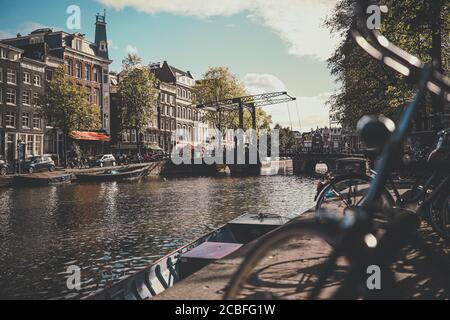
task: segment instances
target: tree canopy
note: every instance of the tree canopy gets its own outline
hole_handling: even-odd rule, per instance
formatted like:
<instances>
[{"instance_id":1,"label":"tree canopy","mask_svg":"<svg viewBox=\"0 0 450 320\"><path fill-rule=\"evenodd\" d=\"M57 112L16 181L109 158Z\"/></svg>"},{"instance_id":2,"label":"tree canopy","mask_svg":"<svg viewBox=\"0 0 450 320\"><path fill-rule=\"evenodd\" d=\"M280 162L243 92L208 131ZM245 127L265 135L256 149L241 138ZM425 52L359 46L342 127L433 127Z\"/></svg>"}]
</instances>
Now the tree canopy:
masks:
<instances>
[{"instance_id":1,"label":"tree canopy","mask_svg":"<svg viewBox=\"0 0 450 320\"><path fill-rule=\"evenodd\" d=\"M402 106L412 99L415 89L405 82L405 78L374 60L358 47L350 33L355 0L340 0L336 5L333 15L327 19L326 24L331 31L342 36L343 40L333 55L328 61L331 72L336 78L341 87L331 98L329 102L332 111L345 126L353 127L363 114L383 114L395 118ZM406 0L402 1L392 0L384 0L382 4L388 6L389 12L383 16L382 33L395 44L426 62L430 62L433 58L441 61L442 70L448 71L450 58L450 13L448 0ZM426 110L430 111L436 102L428 98Z\"/></svg>"},{"instance_id":2,"label":"tree canopy","mask_svg":"<svg viewBox=\"0 0 450 320\"><path fill-rule=\"evenodd\" d=\"M193 89L195 100L197 104L219 101L249 95L246 89L236 76L232 74L228 68L222 67L210 67L203 76L203 79L197 82ZM239 111L224 111L219 114L218 112L206 111L205 116L206 120L212 123L216 128L220 128L223 135L225 135L227 129L239 129ZM271 116L267 114L263 109L257 107L257 128L260 130L270 130L270 125L272 122ZM252 120L250 112L247 109L244 114L244 128L249 130L252 126Z\"/></svg>"},{"instance_id":3,"label":"tree canopy","mask_svg":"<svg viewBox=\"0 0 450 320\"><path fill-rule=\"evenodd\" d=\"M296 139L294 133L291 129L292 128L285 127L284 129L281 125L277 124L276 124L274 128L275 130L279 130L279 142L280 150L285 152L290 150L290 149L296 145Z\"/></svg>"},{"instance_id":4,"label":"tree canopy","mask_svg":"<svg viewBox=\"0 0 450 320\"><path fill-rule=\"evenodd\" d=\"M156 103L158 95L158 90L156 86L157 81L155 77L147 67L142 67L138 64L130 65L119 84L118 92L119 100L119 120L121 128L131 128L136 130L137 136L137 142L139 145L139 136L143 129L147 127L156 107Z\"/></svg>"},{"instance_id":5,"label":"tree canopy","mask_svg":"<svg viewBox=\"0 0 450 320\"><path fill-rule=\"evenodd\" d=\"M51 120L52 125L62 130L66 135L72 131L83 130L100 130L102 125L101 118L100 107L90 103L89 98L89 94L86 89L75 84L65 73L64 67L60 67L56 71L52 80L49 85L48 92L45 98L42 106L44 114Z\"/></svg>"}]
</instances>

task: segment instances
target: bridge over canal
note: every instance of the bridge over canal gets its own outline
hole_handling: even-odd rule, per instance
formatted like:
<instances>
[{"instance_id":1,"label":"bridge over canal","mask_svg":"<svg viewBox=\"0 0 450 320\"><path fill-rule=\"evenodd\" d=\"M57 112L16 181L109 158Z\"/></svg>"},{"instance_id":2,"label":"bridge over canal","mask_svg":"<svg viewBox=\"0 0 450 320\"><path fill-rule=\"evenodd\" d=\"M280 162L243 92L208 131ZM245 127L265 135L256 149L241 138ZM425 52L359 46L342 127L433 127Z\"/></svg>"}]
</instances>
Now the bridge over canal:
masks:
<instances>
[{"instance_id":1,"label":"bridge over canal","mask_svg":"<svg viewBox=\"0 0 450 320\"><path fill-rule=\"evenodd\" d=\"M293 166L294 174L312 174L316 173L316 166L319 164L326 164L329 170L336 170L336 164L338 159L358 157L359 158L364 158L364 155L360 154L343 153L329 152L297 152L295 153L281 153L280 156L285 157L291 158L293 161Z\"/></svg>"}]
</instances>

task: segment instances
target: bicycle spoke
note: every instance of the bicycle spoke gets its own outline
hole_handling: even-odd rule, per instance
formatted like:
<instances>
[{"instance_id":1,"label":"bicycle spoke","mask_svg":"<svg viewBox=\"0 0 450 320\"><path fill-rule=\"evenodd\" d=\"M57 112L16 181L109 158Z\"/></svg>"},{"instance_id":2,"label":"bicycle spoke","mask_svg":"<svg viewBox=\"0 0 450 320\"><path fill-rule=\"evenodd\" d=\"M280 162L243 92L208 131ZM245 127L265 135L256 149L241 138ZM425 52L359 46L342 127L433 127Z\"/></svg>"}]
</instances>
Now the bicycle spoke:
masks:
<instances>
[{"instance_id":1,"label":"bicycle spoke","mask_svg":"<svg viewBox=\"0 0 450 320\"><path fill-rule=\"evenodd\" d=\"M346 200L344 196L345 195L343 195L338 191L336 190L334 186L332 186L332 188L335 194L336 195L344 202L347 207L350 207L350 205Z\"/></svg>"}]
</instances>

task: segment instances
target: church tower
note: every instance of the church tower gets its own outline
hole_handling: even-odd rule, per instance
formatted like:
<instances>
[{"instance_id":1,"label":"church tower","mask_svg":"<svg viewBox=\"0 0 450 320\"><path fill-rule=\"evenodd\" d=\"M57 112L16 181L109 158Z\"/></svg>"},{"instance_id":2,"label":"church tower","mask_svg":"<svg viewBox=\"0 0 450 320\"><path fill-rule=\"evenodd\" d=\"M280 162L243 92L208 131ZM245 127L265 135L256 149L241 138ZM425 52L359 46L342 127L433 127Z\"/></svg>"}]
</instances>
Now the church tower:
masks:
<instances>
[{"instance_id":1,"label":"church tower","mask_svg":"<svg viewBox=\"0 0 450 320\"><path fill-rule=\"evenodd\" d=\"M106 12L105 10L103 15L99 14L97 14L96 18L96 22L95 27L96 25L95 36L95 42L97 46L98 50L98 55L106 59L109 59L108 46L106 27Z\"/></svg>"}]
</instances>

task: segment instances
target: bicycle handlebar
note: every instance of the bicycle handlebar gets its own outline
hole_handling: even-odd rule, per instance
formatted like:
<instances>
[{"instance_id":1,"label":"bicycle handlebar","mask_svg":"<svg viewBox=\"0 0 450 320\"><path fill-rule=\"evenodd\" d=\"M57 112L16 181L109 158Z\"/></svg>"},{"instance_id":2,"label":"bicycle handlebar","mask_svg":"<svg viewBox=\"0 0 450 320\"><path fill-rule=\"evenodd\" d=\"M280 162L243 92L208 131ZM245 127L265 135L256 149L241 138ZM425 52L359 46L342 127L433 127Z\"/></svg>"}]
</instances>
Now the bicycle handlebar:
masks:
<instances>
[{"instance_id":1,"label":"bicycle handlebar","mask_svg":"<svg viewBox=\"0 0 450 320\"><path fill-rule=\"evenodd\" d=\"M351 33L360 47L373 57L389 67L413 80L416 84L419 82L425 65L420 59L398 47L389 41L382 33L377 30L372 30L367 27L367 23L369 16L367 9L372 2L371 0L358 0L356 7L356 27ZM437 95L442 95L446 102L450 102L450 79L444 75L439 70L434 69L426 86L429 91Z\"/></svg>"}]
</instances>

